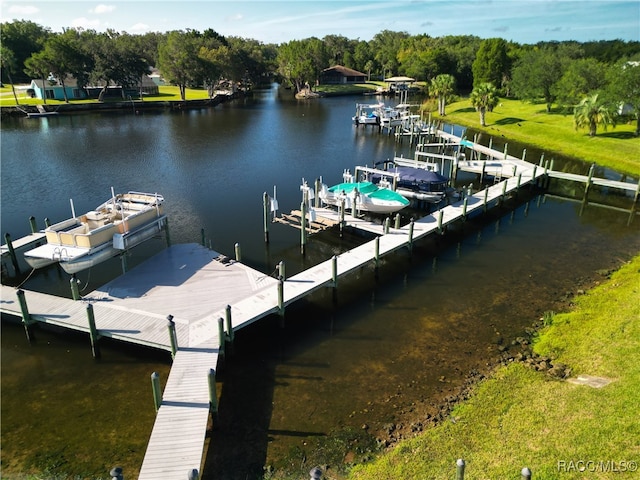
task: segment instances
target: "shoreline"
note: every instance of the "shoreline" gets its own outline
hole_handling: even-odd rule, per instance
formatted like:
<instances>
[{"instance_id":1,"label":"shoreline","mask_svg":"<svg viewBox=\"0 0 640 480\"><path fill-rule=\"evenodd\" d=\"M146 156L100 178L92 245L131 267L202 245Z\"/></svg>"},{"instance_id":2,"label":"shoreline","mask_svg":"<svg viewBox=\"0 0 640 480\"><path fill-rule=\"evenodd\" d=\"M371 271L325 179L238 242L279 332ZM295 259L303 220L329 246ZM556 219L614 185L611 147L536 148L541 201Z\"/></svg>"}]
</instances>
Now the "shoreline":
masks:
<instances>
[{"instance_id":1,"label":"shoreline","mask_svg":"<svg viewBox=\"0 0 640 480\"><path fill-rule=\"evenodd\" d=\"M119 111L130 112L136 114L143 110L171 110L175 111L200 108L211 108L239 97L238 93L230 95L217 95L209 99L185 100L129 100L102 102L94 102L50 104L44 105L40 102L38 106L43 106L50 112L55 112L59 114L76 114L92 112L114 112ZM25 117L27 113L38 113L38 107L30 104L5 106L0 106L0 115L3 117L7 116L16 117Z\"/></svg>"}]
</instances>

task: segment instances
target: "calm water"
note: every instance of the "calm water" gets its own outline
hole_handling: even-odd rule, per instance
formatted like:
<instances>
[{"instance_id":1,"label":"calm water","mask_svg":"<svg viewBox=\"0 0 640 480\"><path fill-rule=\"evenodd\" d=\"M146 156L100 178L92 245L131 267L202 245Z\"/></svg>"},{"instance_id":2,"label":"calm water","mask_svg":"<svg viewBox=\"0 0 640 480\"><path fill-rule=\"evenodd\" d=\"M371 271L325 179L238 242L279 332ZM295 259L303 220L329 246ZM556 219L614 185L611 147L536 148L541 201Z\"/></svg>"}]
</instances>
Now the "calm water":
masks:
<instances>
[{"instance_id":1,"label":"calm water","mask_svg":"<svg viewBox=\"0 0 640 480\"><path fill-rule=\"evenodd\" d=\"M330 291L323 291L287 310L285 329L272 317L239 332L233 352L220 371L221 408L206 458L203 478L258 478L265 466L306 473L315 464L338 464L359 458L391 423L398 429L423 420L441 398L455 392L472 370L483 370L496 360L499 338L507 345L548 310L567 308L567 296L594 283L598 270L613 268L640 251L639 221L627 227L628 214L591 207L581 217L576 203L536 197L513 202L501 210L454 227L447 235L418 243L411 258L405 251L384 259L377 281L372 268L365 268L341 282L336 304ZM350 120L357 98L349 97L297 102L280 96L275 89L259 93L254 99L222 105L210 110L162 113L61 116L57 118L5 120L2 125L2 231L16 238L28 233L28 216L56 221L70 216L69 198L73 198L76 212L92 209L114 190L156 191L165 196L172 242L199 242L202 227L215 250L232 256L235 242L242 244L244 261L268 274L284 258L290 272L328 257L362 240L354 235L341 240L328 231L312 239L305 259L299 257L299 231L278 224L271 227L271 243L265 248L262 231L262 195L275 187L282 211L299 208L301 180L323 176L327 183L338 183L342 170L400 155L412 156L412 149L372 130L355 129ZM85 478L105 477L113 465L124 465L126 478L136 478L155 416L148 375L157 370L165 381L171 365L167 355L105 342L100 362L91 359L88 339L81 335L38 332L38 343L28 346L21 327L2 322L2 470L7 479L31 472L70 473ZM29 279L25 287L68 295L68 278L53 269ZM116 276L121 266L116 259L79 276L90 290ZM159 239L134 249L129 264L134 265L164 248Z\"/></svg>"}]
</instances>

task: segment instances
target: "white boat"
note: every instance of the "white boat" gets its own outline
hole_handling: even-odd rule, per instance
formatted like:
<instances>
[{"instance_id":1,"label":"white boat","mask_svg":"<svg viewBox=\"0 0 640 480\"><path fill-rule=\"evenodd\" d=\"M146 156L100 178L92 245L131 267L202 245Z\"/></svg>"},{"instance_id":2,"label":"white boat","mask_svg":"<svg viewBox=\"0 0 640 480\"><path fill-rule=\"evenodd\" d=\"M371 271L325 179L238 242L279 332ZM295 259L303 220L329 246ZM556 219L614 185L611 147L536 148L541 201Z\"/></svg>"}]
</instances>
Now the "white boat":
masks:
<instances>
[{"instance_id":1,"label":"white boat","mask_svg":"<svg viewBox=\"0 0 640 480\"><path fill-rule=\"evenodd\" d=\"M137 192L130 192L116 195L112 193L112 197L95 209L77 217L72 207L72 217L48 227L44 231L47 243L24 253L25 260L34 269L57 263L67 272L73 274L91 267L121 253L125 250L151 238L163 228L166 218L163 212L164 197L157 194Z\"/></svg>"},{"instance_id":2,"label":"white boat","mask_svg":"<svg viewBox=\"0 0 640 480\"><path fill-rule=\"evenodd\" d=\"M322 201L327 204L337 207L341 206L343 201L346 209L351 209L355 206L356 210L365 211L373 213L385 214L397 212L409 205L409 201L400 194L390 189L388 183L383 182L377 185L369 181L354 182L352 177L345 171L345 182L329 187L324 183L319 194Z\"/></svg>"},{"instance_id":3,"label":"white boat","mask_svg":"<svg viewBox=\"0 0 640 480\"><path fill-rule=\"evenodd\" d=\"M402 103L395 106L396 107L384 106L379 109L380 123L383 128L392 128L403 125L405 123L405 119L410 115L410 108L416 106L410 104Z\"/></svg>"},{"instance_id":4,"label":"white boat","mask_svg":"<svg viewBox=\"0 0 640 480\"><path fill-rule=\"evenodd\" d=\"M356 104L356 112L352 119L356 125L379 125L380 121L379 110L385 105L381 103L375 104Z\"/></svg>"}]
</instances>

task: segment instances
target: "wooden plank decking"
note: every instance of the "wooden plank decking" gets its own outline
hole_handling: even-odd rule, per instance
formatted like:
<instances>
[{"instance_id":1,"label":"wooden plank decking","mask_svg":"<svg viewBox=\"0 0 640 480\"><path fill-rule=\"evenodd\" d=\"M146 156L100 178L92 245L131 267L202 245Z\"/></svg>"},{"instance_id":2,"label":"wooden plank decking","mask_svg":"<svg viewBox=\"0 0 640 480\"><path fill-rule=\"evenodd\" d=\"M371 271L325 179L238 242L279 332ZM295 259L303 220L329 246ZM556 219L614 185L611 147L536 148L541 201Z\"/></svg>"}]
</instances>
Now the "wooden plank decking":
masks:
<instances>
[{"instance_id":1,"label":"wooden plank decking","mask_svg":"<svg viewBox=\"0 0 640 480\"><path fill-rule=\"evenodd\" d=\"M186 477L192 469L200 469L209 411L209 371L216 368L219 354L218 319L225 318L228 304L231 312L231 327L235 331L270 314L280 312L278 280L265 275L196 244L173 246L79 301L28 291L25 296L32 320L88 332L87 305L92 303L97 329L101 336L171 350L166 316L172 314L176 327L178 347L150 438L139 476L141 480L167 480ZM362 219L345 216L346 224L359 228L365 228L381 236L336 257L336 278L344 276L374 260L377 241L379 255L383 256L408 245L411 239L415 241L460 218L463 214L462 200L414 222L412 238L409 225L383 235L383 225L367 223ZM333 259L329 259L283 281L282 308L316 290L334 284ZM1 312L22 316L14 288L2 286ZM494 201L518 187L516 177L490 187L486 193L486 204ZM485 205L485 191L467 197L467 215ZM337 211L318 209L320 216L337 216ZM522 185L531 180L530 176L522 180Z\"/></svg>"}]
</instances>

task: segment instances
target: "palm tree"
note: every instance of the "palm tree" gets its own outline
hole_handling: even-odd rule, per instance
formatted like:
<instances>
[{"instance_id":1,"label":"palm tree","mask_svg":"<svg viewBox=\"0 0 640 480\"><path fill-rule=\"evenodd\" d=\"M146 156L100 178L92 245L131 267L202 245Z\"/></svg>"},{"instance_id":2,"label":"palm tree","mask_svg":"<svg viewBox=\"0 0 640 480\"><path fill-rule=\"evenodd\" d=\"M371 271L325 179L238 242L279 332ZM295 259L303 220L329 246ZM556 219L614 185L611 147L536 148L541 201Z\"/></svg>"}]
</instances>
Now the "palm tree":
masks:
<instances>
[{"instance_id":1,"label":"palm tree","mask_svg":"<svg viewBox=\"0 0 640 480\"><path fill-rule=\"evenodd\" d=\"M585 98L574 108L574 125L576 129L588 127L591 138L596 135L597 126L601 124L606 131L608 124L615 126L615 118L607 107L603 103L598 101L598 93Z\"/></svg>"},{"instance_id":2,"label":"palm tree","mask_svg":"<svg viewBox=\"0 0 640 480\"><path fill-rule=\"evenodd\" d=\"M429 89L431 96L438 97L438 113L443 116L445 115L445 109L447 97L454 91L455 83L455 79L452 75L446 74L442 74L432 79L430 88Z\"/></svg>"},{"instance_id":3,"label":"palm tree","mask_svg":"<svg viewBox=\"0 0 640 480\"><path fill-rule=\"evenodd\" d=\"M492 111L499 101L496 89L490 81L479 85L472 90L470 97L471 103L479 113L481 126L486 126L485 115L487 111Z\"/></svg>"}]
</instances>

